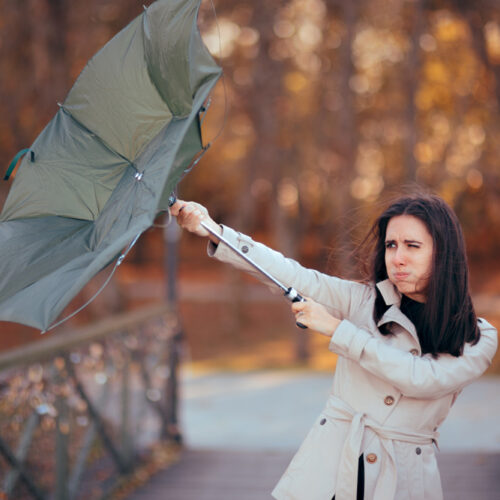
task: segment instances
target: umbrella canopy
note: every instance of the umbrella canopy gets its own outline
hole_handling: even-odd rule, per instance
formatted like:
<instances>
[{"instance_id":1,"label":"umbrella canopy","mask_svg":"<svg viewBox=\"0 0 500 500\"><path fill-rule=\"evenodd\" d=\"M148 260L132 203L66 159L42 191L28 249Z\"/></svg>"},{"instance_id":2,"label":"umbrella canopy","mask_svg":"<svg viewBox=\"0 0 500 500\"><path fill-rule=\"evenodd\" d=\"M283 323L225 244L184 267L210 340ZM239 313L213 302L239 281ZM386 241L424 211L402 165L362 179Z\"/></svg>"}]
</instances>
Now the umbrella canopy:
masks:
<instances>
[{"instance_id":1,"label":"umbrella canopy","mask_svg":"<svg viewBox=\"0 0 500 500\"><path fill-rule=\"evenodd\" d=\"M88 62L55 116L31 146L32 154L24 156L0 217L0 320L17 322L45 330L91 277L116 258L127 244L152 224L158 212L168 208L168 197L193 159L202 148L199 112L221 73L202 41L197 26L197 15L201 0L158 0L112 39Z\"/></svg>"}]
</instances>

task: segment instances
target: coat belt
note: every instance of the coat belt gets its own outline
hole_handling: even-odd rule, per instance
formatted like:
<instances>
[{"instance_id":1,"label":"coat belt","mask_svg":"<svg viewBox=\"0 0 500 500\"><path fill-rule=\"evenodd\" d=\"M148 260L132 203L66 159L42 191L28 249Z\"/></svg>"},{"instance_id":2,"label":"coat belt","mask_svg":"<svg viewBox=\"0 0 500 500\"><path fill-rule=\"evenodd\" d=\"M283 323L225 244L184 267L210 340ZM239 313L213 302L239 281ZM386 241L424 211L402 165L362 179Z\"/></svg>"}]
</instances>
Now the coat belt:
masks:
<instances>
[{"instance_id":1,"label":"coat belt","mask_svg":"<svg viewBox=\"0 0 500 500\"><path fill-rule=\"evenodd\" d=\"M338 397L330 396L324 411L325 416L336 420L350 422L350 428L342 450L338 471L335 495L336 500L352 500L356 498L356 494L358 470L358 460L362 452L361 447L365 429L369 428L379 437L383 452L382 453L380 471L375 487L373 500L393 500L396 492L397 476L397 470L393 442L395 440L417 444L429 444L437 441L438 432L421 433L401 428L394 428L381 425L364 413L357 412L345 402Z\"/></svg>"}]
</instances>

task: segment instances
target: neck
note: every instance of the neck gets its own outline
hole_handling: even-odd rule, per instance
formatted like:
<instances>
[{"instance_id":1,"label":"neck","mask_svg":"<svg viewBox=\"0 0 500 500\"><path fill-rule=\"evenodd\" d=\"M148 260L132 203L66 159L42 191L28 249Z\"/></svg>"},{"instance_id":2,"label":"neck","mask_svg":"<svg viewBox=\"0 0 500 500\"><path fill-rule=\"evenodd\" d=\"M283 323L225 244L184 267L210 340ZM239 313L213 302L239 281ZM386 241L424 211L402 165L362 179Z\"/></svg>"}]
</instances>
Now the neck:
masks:
<instances>
[{"instance_id":1,"label":"neck","mask_svg":"<svg viewBox=\"0 0 500 500\"><path fill-rule=\"evenodd\" d=\"M422 294L412 294L410 295L406 294L402 294L406 297L416 302L422 303L422 304L426 302L426 296Z\"/></svg>"}]
</instances>

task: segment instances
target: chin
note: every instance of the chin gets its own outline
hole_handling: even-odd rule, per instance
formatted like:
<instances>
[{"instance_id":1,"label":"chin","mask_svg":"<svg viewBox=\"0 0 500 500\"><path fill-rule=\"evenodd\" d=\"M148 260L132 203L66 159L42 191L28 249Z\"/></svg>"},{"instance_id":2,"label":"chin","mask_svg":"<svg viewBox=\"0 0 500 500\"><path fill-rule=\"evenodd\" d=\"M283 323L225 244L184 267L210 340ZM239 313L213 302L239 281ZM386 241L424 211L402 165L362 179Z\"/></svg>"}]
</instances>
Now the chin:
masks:
<instances>
[{"instance_id":1,"label":"chin","mask_svg":"<svg viewBox=\"0 0 500 500\"><path fill-rule=\"evenodd\" d=\"M401 293L409 296L414 294L418 294L421 292L416 291L414 286L405 283L401 283L397 284L397 282L395 285L398 291Z\"/></svg>"},{"instance_id":2,"label":"chin","mask_svg":"<svg viewBox=\"0 0 500 500\"><path fill-rule=\"evenodd\" d=\"M420 291L416 291L415 288L407 287L397 287L398 291L409 298L418 302L425 302L426 297L424 293Z\"/></svg>"}]
</instances>

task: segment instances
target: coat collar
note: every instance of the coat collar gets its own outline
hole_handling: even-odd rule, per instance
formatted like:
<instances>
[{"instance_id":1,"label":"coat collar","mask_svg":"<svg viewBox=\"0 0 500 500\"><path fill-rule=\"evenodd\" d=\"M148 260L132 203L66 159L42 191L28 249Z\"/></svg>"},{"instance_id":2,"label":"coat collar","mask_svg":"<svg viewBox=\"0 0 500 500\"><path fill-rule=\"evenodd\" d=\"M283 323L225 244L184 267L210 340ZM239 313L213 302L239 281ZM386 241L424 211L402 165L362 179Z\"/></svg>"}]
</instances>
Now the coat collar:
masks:
<instances>
[{"instance_id":1,"label":"coat collar","mask_svg":"<svg viewBox=\"0 0 500 500\"><path fill-rule=\"evenodd\" d=\"M401 294L390 280L388 279L377 283L376 285L382 296L387 306L390 306L380 319L377 325L377 327L387 323L393 322L397 323L407 330L416 341L418 346L420 345L415 326L400 310L401 300Z\"/></svg>"},{"instance_id":2,"label":"coat collar","mask_svg":"<svg viewBox=\"0 0 500 500\"><path fill-rule=\"evenodd\" d=\"M400 306L401 300L401 294L390 280L388 279L377 283L376 285L382 296L387 306L395 305Z\"/></svg>"}]
</instances>

